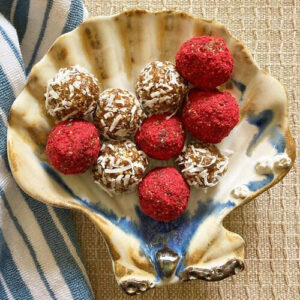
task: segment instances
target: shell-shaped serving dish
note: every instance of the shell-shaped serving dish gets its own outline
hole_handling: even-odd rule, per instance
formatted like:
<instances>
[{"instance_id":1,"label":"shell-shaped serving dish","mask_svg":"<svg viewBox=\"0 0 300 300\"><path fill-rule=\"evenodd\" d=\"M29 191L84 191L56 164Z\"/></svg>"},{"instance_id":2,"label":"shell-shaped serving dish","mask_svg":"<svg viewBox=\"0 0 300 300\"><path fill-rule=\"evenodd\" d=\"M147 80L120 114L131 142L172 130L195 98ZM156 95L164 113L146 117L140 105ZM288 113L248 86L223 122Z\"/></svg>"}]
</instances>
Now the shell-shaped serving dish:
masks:
<instances>
[{"instance_id":1,"label":"shell-shaped serving dish","mask_svg":"<svg viewBox=\"0 0 300 300\"><path fill-rule=\"evenodd\" d=\"M258 68L248 51L242 43L231 36L224 26L216 22L196 18L180 12L168 11L154 13L134 10L108 17L98 17L90 19L82 24L75 30L58 38L42 60L34 66L24 89L11 108L8 133L8 153L11 169L19 186L33 198L48 204L82 211L96 224L105 239L110 252L117 281L128 294L137 294L159 285L195 279L215 281L235 274L244 268L244 242L242 237L225 229L222 224L224 217L237 207L253 199L279 181L287 174L295 159L295 146L288 129L288 109L287 96L283 87L277 80ZM99 79L102 89L113 87L125 88L133 92L138 73L148 63L155 60L166 60L173 61L181 43L193 36L214 35L224 38L233 56L235 66L231 80L220 88L231 91L240 105L240 121L231 134L218 145L221 151L231 152L228 171L217 186L206 190L192 189L188 208L185 214L176 220L168 223L162 223L152 220L141 212L136 191L111 198L94 183L90 174L65 176L55 171L49 164L45 155L45 146L48 134L55 121L45 113L44 98L47 82L60 68L78 64L89 70ZM161 163L152 161L152 167Z\"/></svg>"}]
</instances>

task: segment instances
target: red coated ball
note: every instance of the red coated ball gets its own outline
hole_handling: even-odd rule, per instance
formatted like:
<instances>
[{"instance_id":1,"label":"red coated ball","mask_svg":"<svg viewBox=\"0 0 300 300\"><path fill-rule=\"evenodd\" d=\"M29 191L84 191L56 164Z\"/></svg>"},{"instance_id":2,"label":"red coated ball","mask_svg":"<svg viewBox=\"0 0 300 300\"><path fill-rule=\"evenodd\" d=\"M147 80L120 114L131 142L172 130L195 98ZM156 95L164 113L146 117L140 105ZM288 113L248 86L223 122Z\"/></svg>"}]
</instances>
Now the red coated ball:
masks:
<instances>
[{"instance_id":1,"label":"red coated ball","mask_svg":"<svg viewBox=\"0 0 300 300\"><path fill-rule=\"evenodd\" d=\"M48 157L51 164L57 170L64 174L77 174L86 172L97 160L101 145L97 129L92 123L82 120L69 120L58 123L49 134L46 147L46 154Z\"/></svg>"},{"instance_id":2,"label":"red coated ball","mask_svg":"<svg viewBox=\"0 0 300 300\"><path fill-rule=\"evenodd\" d=\"M191 135L205 143L211 143L213 144L221 142L222 139L227 136L239 121L239 107L235 98L228 91L221 92L217 91L211 92L204 92L195 88L190 90L187 102L186 102L182 112L182 119L184 126L191 134Z\"/></svg>"},{"instance_id":3,"label":"red coated ball","mask_svg":"<svg viewBox=\"0 0 300 300\"><path fill-rule=\"evenodd\" d=\"M137 146L149 156L156 159L163 160L167 160L175 156L179 155L184 145L185 138L185 134L183 128L182 123L179 118L174 116L168 119L168 114L161 114L157 115L154 115L146 119L139 130L136 134L135 139Z\"/></svg>"},{"instance_id":4,"label":"red coated ball","mask_svg":"<svg viewBox=\"0 0 300 300\"><path fill-rule=\"evenodd\" d=\"M157 168L151 171L147 174L139 185L138 190L140 203L142 211L147 215L158 221L168 222L177 218L185 212L190 194L189 187L179 172L175 168L169 167L165 167L163 168Z\"/></svg>"},{"instance_id":5,"label":"red coated ball","mask_svg":"<svg viewBox=\"0 0 300 300\"><path fill-rule=\"evenodd\" d=\"M232 56L226 45L224 39L213 36L201 36L197 37L194 37L182 44L176 56L176 68L183 77L191 83L204 90L213 89L225 82L230 78L234 65Z\"/></svg>"}]
</instances>

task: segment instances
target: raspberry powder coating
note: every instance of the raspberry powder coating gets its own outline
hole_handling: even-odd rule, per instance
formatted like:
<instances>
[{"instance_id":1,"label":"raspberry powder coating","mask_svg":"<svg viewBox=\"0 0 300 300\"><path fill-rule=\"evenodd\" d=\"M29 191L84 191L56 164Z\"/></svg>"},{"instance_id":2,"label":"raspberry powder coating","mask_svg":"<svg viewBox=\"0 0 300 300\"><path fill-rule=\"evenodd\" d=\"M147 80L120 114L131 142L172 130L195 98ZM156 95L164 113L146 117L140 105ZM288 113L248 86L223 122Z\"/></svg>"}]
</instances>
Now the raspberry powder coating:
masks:
<instances>
[{"instance_id":1,"label":"raspberry powder coating","mask_svg":"<svg viewBox=\"0 0 300 300\"><path fill-rule=\"evenodd\" d=\"M235 98L227 91L221 92L204 92L197 89L192 89L188 96L188 100L185 105L182 112L182 119L184 126L191 134L191 135L205 143L210 143L215 144L221 142L222 139L227 136L239 121L239 107Z\"/></svg>"},{"instance_id":2,"label":"raspberry powder coating","mask_svg":"<svg viewBox=\"0 0 300 300\"><path fill-rule=\"evenodd\" d=\"M185 212L190 194L189 187L179 172L175 168L169 167L165 167L163 168L157 168L148 173L138 187L139 198L142 211L147 215L158 221L168 222L177 218Z\"/></svg>"},{"instance_id":3,"label":"raspberry powder coating","mask_svg":"<svg viewBox=\"0 0 300 300\"><path fill-rule=\"evenodd\" d=\"M86 172L97 160L98 154L100 150L100 141L96 127L92 123L81 120L75 120L71 121L64 121L57 124L51 131L48 137L46 148L46 154L48 157L51 164L59 171L64 174L77 174Z\"/></svg>"},{"instance_id":4,"label":"raspberry powder coating","mask_svg":"<svg viewBox=\"0 0 300 300\"><path fill-rule=\"evenodd\" d=\"M230 78L234 65L232 56L226 45L224 39L213 36L201 36L197 37L194 37L182 44L176 56L176 67L180 74L191 83L204 90L213 89L225 82Z\"/></svg>"},{"instance_id":5,"label":"raspberry powder coating","mask_svg":"<svg viewBox=\"0 0 300 300\"><path fill-rule=\"evenodd\" d=\"M146 153L150 157L161 160L167 160L175 156L179 155L184 145L185 135L181 121L178 117L172 117L168 119L168 114L158 114L160 115L155 115L145 120L140 129L135 136L135 140L140 149Z\"/></svg>"}]
</instances>

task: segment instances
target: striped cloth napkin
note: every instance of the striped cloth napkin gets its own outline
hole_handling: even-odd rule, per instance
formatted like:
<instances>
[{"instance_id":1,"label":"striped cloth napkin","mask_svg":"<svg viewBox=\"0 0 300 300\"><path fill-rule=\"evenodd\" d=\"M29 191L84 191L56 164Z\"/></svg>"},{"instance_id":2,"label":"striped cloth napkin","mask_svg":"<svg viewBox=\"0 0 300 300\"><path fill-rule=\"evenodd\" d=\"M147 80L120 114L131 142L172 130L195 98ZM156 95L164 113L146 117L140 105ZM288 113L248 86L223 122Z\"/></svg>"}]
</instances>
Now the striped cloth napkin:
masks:
<instances>
[{"instance_id":1,"label":"striped cloth napkin","mask_svg":"<svg viewBox=\"0 0 300 300\"><path fill-rule=\"evenodd\" d=\"M26 78L32 67L44 54L58 36L73 29L85 19L88 15L81 1L75 0L0 0L0 144L0 299L37 299L41 300L52 299L93 299L88 279L81 258L70 214L67 210L50 207L32 199L18 188L11 175L7 159L6 147L7 120L10 107L15 99L23 88Z\"/></svg>"}]
</instances>

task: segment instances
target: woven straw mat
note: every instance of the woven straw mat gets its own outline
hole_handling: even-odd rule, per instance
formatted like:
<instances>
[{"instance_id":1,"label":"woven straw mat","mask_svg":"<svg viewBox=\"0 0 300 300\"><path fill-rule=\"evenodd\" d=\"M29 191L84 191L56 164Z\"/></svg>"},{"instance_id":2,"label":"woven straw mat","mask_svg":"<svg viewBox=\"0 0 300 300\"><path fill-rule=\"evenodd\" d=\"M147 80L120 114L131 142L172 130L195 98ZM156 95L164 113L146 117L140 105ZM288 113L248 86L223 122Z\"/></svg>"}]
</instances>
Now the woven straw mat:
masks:
<instances>
[{"instance_id":1,"label":"woven straw mat","mask_svg":"<svg viewBox=\"0 0 300 300\"><path fill-rule=\"evenodd\" d=\"M298 158L296 163L284 180L247 205L236 210L225 220L225 227L241 235L246 240L246 270L238 275L219 282L212 283L201 281L188 282L154 289L143 295L136 296L135 299L163 299L167 300L202 299L283 299L287 300L300 299L300 219L299 198L300 162ZM133 8L149 9L155 11L166 9L175 9L185 11L196 16L217 20L225 25L232 34L246 44L259 66L280 80L286 86L289 96L289 120L292 134L296 141L300 138L300 29L300 0L267 1L251 0L238 1L220 0L205 0L201 1L191 0L176 0L172 1L162 0L149 1L145 0L84 0L85 4L92 16L113 14ZM84 260L96 299L120 300L128 298L117 285L114 278L110 259L103 240L93 224L82 214L73 212L76 229L81 246ZM297 153L300 153L298 145Z\"/></svg>"}]
</instances>

